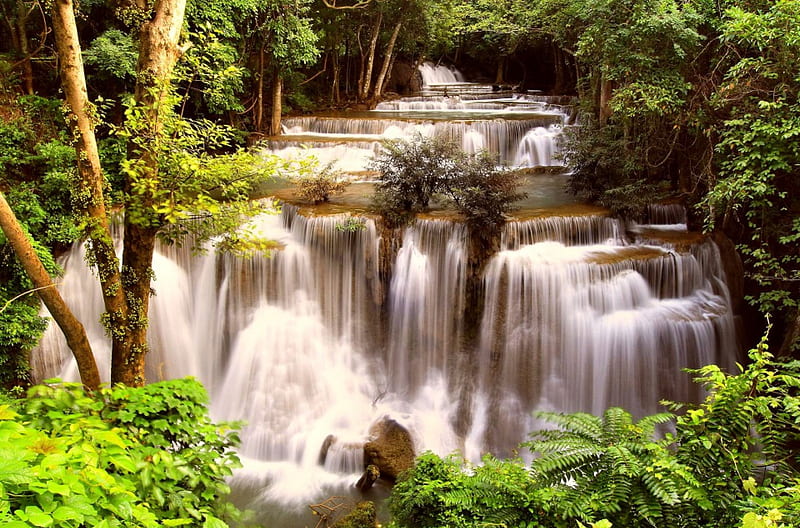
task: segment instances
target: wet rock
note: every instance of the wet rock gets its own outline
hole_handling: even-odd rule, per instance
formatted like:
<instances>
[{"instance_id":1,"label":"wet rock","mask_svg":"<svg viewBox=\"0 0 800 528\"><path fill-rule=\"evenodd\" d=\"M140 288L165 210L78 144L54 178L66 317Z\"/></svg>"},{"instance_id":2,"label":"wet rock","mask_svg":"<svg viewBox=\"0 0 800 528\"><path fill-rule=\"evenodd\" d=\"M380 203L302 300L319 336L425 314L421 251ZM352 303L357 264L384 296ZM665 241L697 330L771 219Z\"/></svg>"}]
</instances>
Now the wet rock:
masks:
<instances>
[{"instance_id":1,"label":"wet rock","mask_svg":"<svg viewBox=\"0 0 800 528\"><path fill-rule=\"evenodd\" d=\"M380 471L377 466L370 464L366 468L363 474L360 478L356 484L356 486L361 492L365 492L370 489L380 476Z\"/></svg>"},{"instance_id":2,"label":"wet rock","mask_svg":"<svg viewBox=\"0 0 800 528\"><path fill-rule=\"evenodd\" d=\"M415 64L403 61L396 61L392 69L390 78L387 85L386 89L400 94L407 95L421 91L423 83L421 74Z\"/></svg>"},{"instance_id":3,"label":"wet rock","mask_svg":"<svg viewBox=\"0 0 800 528\"><path fill-rule=\"evenodd\" d=\"M377 514L375 504L370 501L365 501L357 504L350 512L335 523L332 528L375 528L377 525Z\"/></svg>"},{"instance_id":4,"label":"wet rock","mask_svg":"<svg viewBox=\"0 0 800 528\"><path fill-rule=\"evenodd\" d=\"M364 445L365 465L375 465L378 469L382 478L393 481L404 471L412 467L415 459L414 445L409 431L393 419L385 417L373 424L370 430L370 440Z\"/></svg>"},{"instance_id":5,"label":"wet rock","mask_svg":"<svg viewBox=\"0 0 800 528\"><path fill-rule=\"evenodd\" d=\"M318 459L318 463L320 466L324 466L331 446L337 441L337 436L330 434L325 439L321 447Z\"/></svg>"}]
</instances>

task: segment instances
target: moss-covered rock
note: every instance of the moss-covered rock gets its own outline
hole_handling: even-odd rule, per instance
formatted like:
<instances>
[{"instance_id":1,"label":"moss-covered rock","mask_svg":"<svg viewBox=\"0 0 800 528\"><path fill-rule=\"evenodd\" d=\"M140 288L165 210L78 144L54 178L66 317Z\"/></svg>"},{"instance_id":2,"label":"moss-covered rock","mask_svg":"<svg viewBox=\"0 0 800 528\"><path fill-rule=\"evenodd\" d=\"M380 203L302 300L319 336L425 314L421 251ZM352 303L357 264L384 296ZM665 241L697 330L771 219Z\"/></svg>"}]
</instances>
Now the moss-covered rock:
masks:
<instances>
[{"instance_id":1,"label":"moss-covered rock","mask_svg":"<svg viewBox=\"0 0 800 528\"><path fill-rule=\"evenodd\" d=\"M368 501L364 501L357 504L352 511L335 523L333 528L375 528L377 525L377 515L374 502Z\"/></svg>"}]
</instances>

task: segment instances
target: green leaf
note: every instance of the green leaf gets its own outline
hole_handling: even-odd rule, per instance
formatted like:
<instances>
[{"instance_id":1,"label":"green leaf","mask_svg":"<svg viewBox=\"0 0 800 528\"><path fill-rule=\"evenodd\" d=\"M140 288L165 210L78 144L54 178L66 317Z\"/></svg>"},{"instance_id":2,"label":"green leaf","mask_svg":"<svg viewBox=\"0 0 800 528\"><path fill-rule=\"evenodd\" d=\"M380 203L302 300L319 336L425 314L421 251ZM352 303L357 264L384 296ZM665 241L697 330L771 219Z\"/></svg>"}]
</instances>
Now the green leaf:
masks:
<instances>
[{"instance_id":1,"label":"green leaf","mask_svg":"<svg viewBox=\"0 0 800 528\"><path fill-rule=\"evenodd\" d=\"M69 486L68 486L51 480L47 482L47 489L54 494L61 495L65 495L65 496L70 494L70 490Z\"/></svg>"},{"instance_id":2,"label":"green leaf","mask_svg":"<svg viewBox=\"0 0 800 528\"><path fill-rule=\"evenodd\" d=\"M35 526L41 527L45 527L53 525L53 517L45 513L39 508L35 506L29 506L25 508L25 514L29 522Z\"/></svg>"},{"instance_id":3,"label":"green leaf","mask_svg":"<svg viewBox=\"0 0 800 528\"><path fill-rule=\"evenodd\" d=\"M163 525L171 527L176 526L180 526L192 524L195 521L192 519L166 519L161 521Z\"/></svg>"}]
</instances>

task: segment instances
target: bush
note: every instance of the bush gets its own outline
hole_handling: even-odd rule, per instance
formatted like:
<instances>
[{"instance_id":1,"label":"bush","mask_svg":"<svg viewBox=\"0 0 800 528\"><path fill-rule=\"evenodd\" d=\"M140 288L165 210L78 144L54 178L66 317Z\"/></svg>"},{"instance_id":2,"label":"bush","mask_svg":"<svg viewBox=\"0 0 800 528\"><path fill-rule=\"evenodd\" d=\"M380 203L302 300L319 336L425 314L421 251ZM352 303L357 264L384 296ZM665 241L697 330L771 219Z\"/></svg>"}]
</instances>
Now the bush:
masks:
<instances>
[{"instance_id":1,"label":"bush","mask_svg":"<svg viewBox=\"0 0 800 528\"><path fill-rule=\"evenodd\" d=\"M297 186L299 196L303 199L311 202L316 205L324 202L328 202L331 196L343 192L351 182L346 180L341 179L340 174L332 169L331 165L327 165L319 171L309 174L294 177L290 181Z\"/></svg>"},{"instance_id":2,"label":"bush","mask_svg":"<svg viewBox=\"0 0 800 528\"><path fill-rule=\"evenodd\" d=\"M522 462L518 460L503 461L489 456L485 457L481 466L464 468L464 461L455 456L441 458L430 452L418 457L416 465L401 477L393 489L389 501L389 507L393 517L392 526L415 528L471 528L477 526L515 526L529 528L551 525L542 522L541 497Z\"/></svg>"},{"instance_id":3,"label":"bush","mask_svg":"<svg viewBox=\"0 0 800 528\"><path fill-rule=\"evenodd\" d=\"M0 404L0 525L10 527L149 527L190 525L208 528L224 528L238 513L225 499L230 490L224 480L239 463L233 449L239 441L235 433L227 424L214 424L207 418L207 395L197 380L186 379L153 384L142 388L116 387L88 395L76 384L33 386L27 398L12 406Z\"/></svg>"},{"instance_id":4,"label":"bush","mask_svg":"<svg viewBox=\"0 0 800 528\"><path fill-rule=\"evenodd\" d=\"M439 137L424 137L419 135L406 142L398 141L386 143L384 150L373 163L372 168L380 173L376 190L375 205L390 224L397 225L408 221L414 213L427 210L433 200L438 199L444 203L453 205L465 218L473 233L488 232L493 233L504 223L506 214L512 209L514 202L526 195L517 191L518 177L515 173L497 167L495 161L483 152L473 157L461 150L450 140Z\"/></svg>"}]
</instances>

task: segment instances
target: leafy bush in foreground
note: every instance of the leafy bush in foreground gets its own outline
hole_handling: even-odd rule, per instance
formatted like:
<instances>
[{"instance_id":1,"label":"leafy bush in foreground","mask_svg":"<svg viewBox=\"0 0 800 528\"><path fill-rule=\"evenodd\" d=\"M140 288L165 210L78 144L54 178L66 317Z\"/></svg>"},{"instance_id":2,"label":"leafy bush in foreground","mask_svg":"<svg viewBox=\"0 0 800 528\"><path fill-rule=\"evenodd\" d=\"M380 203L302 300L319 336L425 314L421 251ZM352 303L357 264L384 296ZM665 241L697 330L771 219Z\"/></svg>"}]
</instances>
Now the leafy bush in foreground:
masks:
<instances>
[{"instance_id":1,"label":"leafy bush in foreground","mask_svg":"<svg viewBox=\"0 0 800 528\"><path fill-rule=\"evenodd\" d=\"M74 384L45 385L33 387L26 398L12 405L0 405L0 525L12 528L57 526L70 528L150 527L190 525L206 528L224 528L238 513L224 498L230 491L224 480L239 463L233 448L238 442L237 434L226 425L212 423L206 412L207 395L201 384L191 378L152 384L141 388L118 387L102 389L91 396Z\"/></svg>"}]
</instances>

